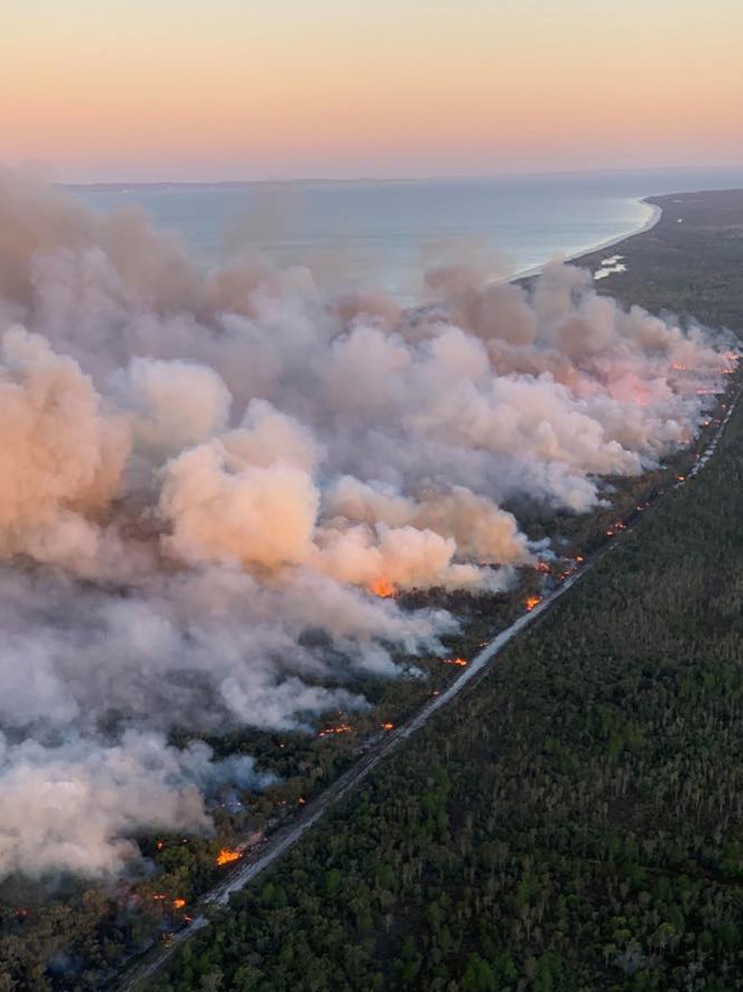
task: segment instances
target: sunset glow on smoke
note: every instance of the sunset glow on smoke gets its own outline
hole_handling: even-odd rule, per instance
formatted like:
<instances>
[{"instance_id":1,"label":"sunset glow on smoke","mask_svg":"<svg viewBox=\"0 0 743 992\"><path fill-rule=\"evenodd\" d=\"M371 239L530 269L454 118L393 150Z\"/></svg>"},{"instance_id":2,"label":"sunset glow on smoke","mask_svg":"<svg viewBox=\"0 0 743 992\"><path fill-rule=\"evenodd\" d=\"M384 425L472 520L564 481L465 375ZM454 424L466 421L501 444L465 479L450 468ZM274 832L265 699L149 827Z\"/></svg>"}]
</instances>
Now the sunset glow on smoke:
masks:
<instances>
[{"instance_id":1,"label":"sunset glow on smoke","mask_svg":"<svg viewBox=\"0 0 743 992\"><path fill-rule=\"evenodd\" d=\"M207 272L137 209L101 214L22 173L0 169L0 400L4 429L0 462L0 795L0 874L60 870L112 876L137 856L137 831L208 833L212 825L204 800L222 788L261 789L273 778L244 753L219 758L200 735L242 728L308 733L333 713L332 734L351 732L346 717L368 708L365 680L410 676L421 654L464 668L467 658L448 658L443 638L459 629L457 618L429 597L407 608L408 591L460 590L473 597L513 589L519 569L532 573L539 550L521 525L522 508L585 514L611 495L603 476L635 477L679 450L705 422L738 357L726 336L660 319L596 294L590 271L550 264L530 288L486 280L467 252L425 272L425 309L404 312L383 292L324 289L307 266L282 267L249 252ZM174 727L191 736L178 748L168 738Z\"/></svg>"}]
</instances>

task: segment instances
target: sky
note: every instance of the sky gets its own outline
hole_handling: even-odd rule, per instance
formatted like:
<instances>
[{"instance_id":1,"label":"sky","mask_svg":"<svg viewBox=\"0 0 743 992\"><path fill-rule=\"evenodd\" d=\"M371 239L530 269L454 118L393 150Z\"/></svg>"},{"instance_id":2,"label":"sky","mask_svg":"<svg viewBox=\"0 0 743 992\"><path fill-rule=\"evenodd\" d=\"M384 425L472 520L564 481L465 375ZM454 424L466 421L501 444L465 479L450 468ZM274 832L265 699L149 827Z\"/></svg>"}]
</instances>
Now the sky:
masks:
<instances>
[{"instance_id":1,"label":"sky","mask_svg":"<svg viewBox=\"0 0 743 992\"><path fill-rule=\"evenodd\" d=\"M0 0L0 162L40 164L53 178L68 181L201 180L318 177L476 175L521 171L743 164L743 2L735 0L309 0Z\"/></svg>"}]
</instances>

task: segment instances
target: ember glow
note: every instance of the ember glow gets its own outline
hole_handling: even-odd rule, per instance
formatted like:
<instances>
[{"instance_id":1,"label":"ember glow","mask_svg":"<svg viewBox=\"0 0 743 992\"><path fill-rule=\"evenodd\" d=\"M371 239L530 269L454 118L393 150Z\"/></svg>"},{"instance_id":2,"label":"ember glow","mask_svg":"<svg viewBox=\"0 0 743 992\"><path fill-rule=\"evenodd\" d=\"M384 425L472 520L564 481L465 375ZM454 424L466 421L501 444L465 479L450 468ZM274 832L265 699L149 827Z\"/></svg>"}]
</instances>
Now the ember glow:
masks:
<instances>
[{"instance_id":1,"label":"ember glow","mask_svg":"<svg viewBox=\"0 0 743 992\"><path fill-rule=\"evenodd\" d=\"M311 734L334 714L353 714L368 707L358 688L366 678L398 678L416 653L439 658L459 621L438 605L404 609L405 592L497 593L515 587L519 568L537 568L538 554L519 524L520 507L585 514L612 497L605 476L631 477L658 465L697 432L730 368L729 342L655 318L595 294L591 274L569 266L549 266L530 288L486 281L478 259L442 256L426 275L419 298L432 306L408 312L371 286L350 288L341 275L241 254L205 272L172 236L159 234L137 209L104 216L22 174L0 171L0 399L4 428L0 459L0 873L59 871L114 877L139 856L136 835L212 831L204 798L225 787L260 790L269 779L246 754L219 760L197 735L250 728ZM173 725L195 735L183 748L168 743ZM113 711L123 715L114 736L101 737ZM349 734L346 724L320 735Z\"/></svg>"},{"instance_id":2,"label":"ember glow","mask_svg":"<svg viewBox=\"0 0 743 992\"><path fill-rule=\"evenodd\" d=\"M445 664L454 666L459 667L466 667L468 663L466 659L459 657L452 658L445 658L441 660Z\"/></svg>"},{"instance_id":3,"label":"ember glow","mask_svg":"<svg viewBox=\"0 0 743 992\"><path fill-rule=\"evenodd\" d=\"M618 520L610 525L605 531L605 535L608 537L612 537L625 530L626 530L626 523L622 520Z\"/></svg>"}]
</instances>

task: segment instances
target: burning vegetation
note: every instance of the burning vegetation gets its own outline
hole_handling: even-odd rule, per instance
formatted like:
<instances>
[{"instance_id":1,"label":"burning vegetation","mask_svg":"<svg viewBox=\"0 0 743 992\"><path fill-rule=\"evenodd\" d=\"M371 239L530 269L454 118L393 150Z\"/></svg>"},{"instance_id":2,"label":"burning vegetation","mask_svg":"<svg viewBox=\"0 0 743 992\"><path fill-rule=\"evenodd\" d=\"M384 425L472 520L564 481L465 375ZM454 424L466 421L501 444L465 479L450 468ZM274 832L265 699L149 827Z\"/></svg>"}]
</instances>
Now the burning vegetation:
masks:
<instances>
[{"instance_id":1,"label":"burning vegetation","mask_svg":"<svg viewBox=\"0 0 743 992\"><path fill-rule=\"evenodd\" d=\"M623 520L618 520L605 529L605 536L610 538L615 536L625 530L627 525Z\"/></svg>"},{"instance_id":2,"label":"burning vegetation","mask_svg":"<svg viewBox=\"0 0 743 992\"><path fill-rule=\"evenodd\" d=\"M397 588L390 582L382 577L371 582L369 589L371 593L379 598L395 598L398 594Z\"/></svg>"},{"instance_id":3,"label":"burning vegetation","mask_svg":"<svg viewBox=\"0 0 743 992\"><path fill-rule=\"evenodd\" d=\"M227 865L235 862L243 857L243 851L238 849L221 848L216 858L216 864L219 866Z\"/></svg>"},{"instance_id":4,"label":"burning vegetation","mask_svg":"<svg viewBox=\"0 0 743 992\"><path fill-rule=\"evenodd\" d=\"M353 729L351 725L346 723L342 723L337 725L325 728L318 733L318 738L323 738L332 737L344 734L351 733Z\"/></svg>"},{"instance_id":5,"label":"burning vegetation","mask_svg":"<svg viewBox=\"0 0 743 992\"><path fill-rule=\"evenodd\" d=\"M490 480L502 470L514 492L551 511L586 513L598 505L602 475L636 476L652 455L672 453L709 407L704 394L719 384L720 356L710 342L604 300L597 322L591 279L573 268L552 267L534 288L471 286L471 305L440 319L341 317L335 300L317 286L306 292L280 271L233 270L207 278L165 238L57 199L52 191L19 190L5 178L0 183L0 213L17 227L0 274L0 312L27 326L7 327L0 342L0 399L9 412L0 476L0 557L4 566L0 629L20 646L6 646L0 665L4 705L18 725L51 727L43 742L8 739L3 754L0 872L79 870L74 853L85 843L85 871L100 876L121 871L129 837L169 831L148 853L165 872L178 861L178 836L209 836L214 818L224 844L241 844L250 810L247 792L261 793L265 779L246 754L218 757L198 736L212 718L262 732L302 731L313 718L345 754L392 729L380 713L405 720L406 706L384 704L351 727L343 714L365 710L365 679L404 673L418 654L434 673L421 695L454 680L436 661L442 650L475 656L473 640L450 641L457 603L499 593L498 619L521 614L525 594L559 582L558 564L536 564L527 535ZM133 715L110 745L87 731L111 711ZM45 692L29 697L23 658L34 653ZM75 786L64 790L64 817L39 799L61 780ZM306 768L281 741L280 776ZM413 590L430 599L420 611L390 601ZM107 645L109 693L98 692L101 641ZM260 826L269 821L277 802L260 795ZM222 847L217 865L239 861L242 848ZM688 366L678 390L668 373L671 362ZM272 292L220 293L234 282ZM523 566L529 582L512 589L512 570ZM29 810L38 829L31 833L16 810ZM332 769L328 744L312 750ZM462 670L469 662L458 655L442 663ZM242 798L213 801L233 785ZM206 843L203 862L213 864L215 848ZM169 735L174 725L183 729L176 747ZM514 311L522 325L512 341ZM14 250L40 243L45 251Z\"/></svg>"}]
</instances>

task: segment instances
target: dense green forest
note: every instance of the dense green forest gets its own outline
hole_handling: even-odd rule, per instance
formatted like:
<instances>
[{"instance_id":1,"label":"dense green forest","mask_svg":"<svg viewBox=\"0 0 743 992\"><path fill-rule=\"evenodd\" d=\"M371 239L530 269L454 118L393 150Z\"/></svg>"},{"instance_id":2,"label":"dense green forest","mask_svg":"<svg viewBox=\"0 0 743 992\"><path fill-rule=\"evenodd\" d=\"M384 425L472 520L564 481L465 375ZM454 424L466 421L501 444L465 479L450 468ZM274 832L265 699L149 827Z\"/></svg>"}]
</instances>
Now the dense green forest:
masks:
<instances>
[{"instance_id":1,"label":"dense green forest","mask_svg":"<svg viewBox=\"0 0 743 992\"><path fill-rule=\"evenodd\" d=\"M738 988L743 965L743 698L743 519L739 511L743 477L743 411L737 410L717 456L704 471L645 516L527 638L514 642L483 681L377 772L365 790L304 839L279 867L234 899L234 908L175 958L169 975L152 984L153 992L218 989L259 992L386 989L463 990L732 990Z\"/></svg>"}]
</instances>

